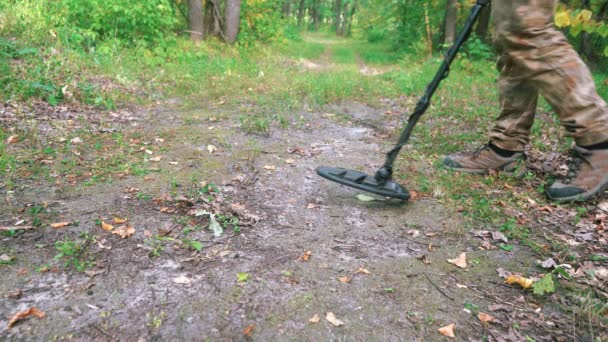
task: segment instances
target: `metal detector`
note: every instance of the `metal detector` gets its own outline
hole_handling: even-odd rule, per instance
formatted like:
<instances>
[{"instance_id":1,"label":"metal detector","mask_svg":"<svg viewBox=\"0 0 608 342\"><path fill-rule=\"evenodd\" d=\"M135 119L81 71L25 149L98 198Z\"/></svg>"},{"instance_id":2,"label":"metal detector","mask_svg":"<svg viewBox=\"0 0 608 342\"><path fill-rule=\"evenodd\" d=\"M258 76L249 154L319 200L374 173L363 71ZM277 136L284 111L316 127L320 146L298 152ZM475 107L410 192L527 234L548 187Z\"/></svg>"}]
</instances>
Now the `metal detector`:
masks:
<instances>
[{"instance_id":1,"label":"metal detector","mask_svg":"<svg viewBox=\"0 0 608 342\"><path fill-rule=\"evenodd\" d=\"M409 192L402 186L392 180L393 166L395 160L402 148L408 142L413 129L422 115L426 112L430 104L430 100L436 91L442 80L448 76L451 65L459 50L469 37L472 30L473 26L479 17L482 10L491 0L477 0L469 15L464 27L458 36L453 46L448 49L443 62L432 81L427 87L425 92L418 102L413 113L409 117L407 125L402 132L398 141L394 148L387 153L384 165L376 171L375 175L371 176L358 171L341 168L321 166L316 169L318 175L332 181L346 186L382 196L399 199L406 202L410 197Z\"/></svg>"}]
</instances>

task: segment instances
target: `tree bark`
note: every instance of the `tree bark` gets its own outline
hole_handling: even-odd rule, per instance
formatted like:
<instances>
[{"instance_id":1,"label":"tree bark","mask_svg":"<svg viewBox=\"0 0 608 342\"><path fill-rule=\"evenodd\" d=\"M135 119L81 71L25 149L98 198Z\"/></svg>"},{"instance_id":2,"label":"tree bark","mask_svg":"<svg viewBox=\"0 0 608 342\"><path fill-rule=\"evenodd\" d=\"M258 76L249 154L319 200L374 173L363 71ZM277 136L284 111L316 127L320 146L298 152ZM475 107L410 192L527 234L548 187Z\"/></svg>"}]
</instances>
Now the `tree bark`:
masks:
<instances>
[{"instance_id":1,"label":"tree bark","mask_svg":"<svg viewBox=\"0 0 608 342\"><path fill-rule=\"evenodd\" d=\"M487 42L488 38L489 26L491 14L491 2L485 6L480 15L480 16L476 30L476 35L483 41Z\"/></svg>"},{"instance_id":2,"label":"tree bark","mask_svg":"<svg viewBox=\"0 0 608 342\"><path fill-rule=\"evenodd\" d=\"M447 0L446 6L445 23L444 31L445 33L445 39L444 43L451 46L454 42L456 33L457 15L457 0Z\"/></svg>"},{"instance_id":3,"label":"tree bark","mask_svg":"<svg viewBox=\"0 0 608 342\"><path fill-rule=\"evenodd\" d=\"M298 21L298 26L301 26L303 22L305 11L305 0L300 0L299 4L298 13L298 18L297 23Z\"/></svg>"},{"instance_id":4,"label":"tree bark","mask_svg":"<svg viewBox=\"0 0 608 342\"><path fill-rule=\"evenodd\" d=\"M352 31L352 23L354 19L355 14L358 6L358 0L354 0L350 13L347 19L346 36L350 36Z\"/></svg>"},{"instance_id":5,"label":"tree bark","mask_svg":"<svg viewBox=\"0 0 608 342\"><path fill-rule=\"evenodd\" d=\"M225 11L225 39L227 43L231 44L235 42L238 35L240 24L240 16L241 0L227 0Z\"/></svg>"},{"instance_id":6,"label":"tree bark","mask_svg":"<svg viewBox=\"0 0 608 342\"><path fill-rule=\"evenodd\" d=\"M188 0L188 18L190 38L194 41L199 41L203 39L204 30L203 21L203 5L202 0Z\"/></svg>"},{"instance_id":7,"label":"tree bark","mask_svg":"<svg viewBox=\"0 0 608 342\"><path fill-rule=\"evenodd\" d=\"M342 0L335 0L334 5L334 27L337 34L340 35L342 5Z\"/></svg>"},{"instance_id":8,"label":"tree bark","mask_svg":"<svg viewBox=\"0 0 608 342\"><path fill-rule=\"evenodd\" d=\"M290 16L291 8L291 0L283 0L282 9L281 11L282 15L283 18L287 18Z\"/></svg>"}]
</instances>

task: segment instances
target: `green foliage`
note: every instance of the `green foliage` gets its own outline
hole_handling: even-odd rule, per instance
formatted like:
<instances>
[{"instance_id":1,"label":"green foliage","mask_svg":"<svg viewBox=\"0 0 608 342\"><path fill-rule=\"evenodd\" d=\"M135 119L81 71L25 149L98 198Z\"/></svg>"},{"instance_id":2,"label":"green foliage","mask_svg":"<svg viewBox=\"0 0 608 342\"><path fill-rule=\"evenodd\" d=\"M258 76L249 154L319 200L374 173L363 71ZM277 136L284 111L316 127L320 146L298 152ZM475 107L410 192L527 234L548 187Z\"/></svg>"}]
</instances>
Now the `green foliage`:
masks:
<instances>
[{"instance_id":1,"label":"green foliage","mask_svg":"<svg viewBox=\"0 0 608 342\"><path fill-rule=\"evenodd\" d=\"M256 42L269 42L279 40L283 35L283 21L280 16L280 12L278 7L279 3L275 1L261 0L244 0L241 6L241 21L240 30L238 38L239 43L246 45L250 45ZM293 38L293 29L290 33Z\"/></svg>"},{"instance_id":2,"label":"green foliage","mask_svg":"<svg viewBox=\"0 0 608 342\"><path fill-rule=\"evenodd\" d=\"M75 241L67 240L55 242L55 248L58 253L54 258L56 260L64 259L64 266L67 268L71 267L78 272L83 272L88 268L90 268L93 264L94 257L88 254L87 250L88 248L88 244L95 241L95 237L89 234L83 234L84 241Z\"/></svg>"},{"instance_id":3,"label":"green foliage","mask_svg":"<svg viewBox=\"0 0 608 342\"><path fill-rule=\"evenodd\" d=\"M166 37L174 27L176 20L169 0L144 0L136 1L114 0L91 0L87 1L75 0L66 0L54 3L55 15L62 15L72 27L67 27L63 33L64 38L77 45L97 40L115 40L127 43L147 44L153 42L157 42Z\"/></svg>"}]
</instances>

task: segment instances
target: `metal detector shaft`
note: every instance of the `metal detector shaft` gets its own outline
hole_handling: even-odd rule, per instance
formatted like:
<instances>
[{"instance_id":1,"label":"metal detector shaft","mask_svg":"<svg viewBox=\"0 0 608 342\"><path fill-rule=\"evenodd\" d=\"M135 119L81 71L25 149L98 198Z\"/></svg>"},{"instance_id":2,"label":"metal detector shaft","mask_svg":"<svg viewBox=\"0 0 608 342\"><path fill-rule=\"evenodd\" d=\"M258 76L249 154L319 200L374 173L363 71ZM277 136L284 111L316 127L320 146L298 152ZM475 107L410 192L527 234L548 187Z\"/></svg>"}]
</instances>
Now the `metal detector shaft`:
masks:
<instances>
[{"instance_id":1,"label":"metal detector shaft","mask_svg":"<svg viewBox=\"0 0 608 342\"><path fill-rule=\"evenodd\" d=\"M391 179L393 166L395 160L404 145L408 142L413 129L422 115L426 112L430 104L430 100L439 86L442 80L448 76L451 65L461 47L469 37L472 30L473 26L479 17L482 10L491 0L477 0L476 4L474 5L464 26L457 38L453 46L449 48L446 53L445 58L441 66L432 81L427 87L425 92L416 105L415 110L410 116L406 127L402 132L398 141L394 148L387 153L384 165L376 173L375 178L378 183L382 184Z\"/></svg>"}]
</instances>

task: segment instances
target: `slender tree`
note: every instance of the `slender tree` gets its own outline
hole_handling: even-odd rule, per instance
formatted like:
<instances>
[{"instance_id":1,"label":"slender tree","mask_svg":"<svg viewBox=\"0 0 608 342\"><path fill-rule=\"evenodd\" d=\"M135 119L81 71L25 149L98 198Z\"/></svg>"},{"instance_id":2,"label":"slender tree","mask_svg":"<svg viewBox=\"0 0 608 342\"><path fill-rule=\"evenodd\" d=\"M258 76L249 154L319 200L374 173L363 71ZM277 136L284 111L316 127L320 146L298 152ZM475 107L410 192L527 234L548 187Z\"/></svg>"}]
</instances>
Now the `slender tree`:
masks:
<instances>
[{"instance_id":1,"label":"slender tree","mask_svg":"<svg viewBox=\"0 0 608 342\"><path fill-rule=\"evenodd\" d=\"M235 42L239 31L240 23L241 0L227 0L225 11L225 29L225 41L231 44Z\"/></svg>"},{"instance_id":2,"label":"slender tree","mask_svg":"<svg viewBox=\"0 0 608 342\"><path fill-rule=\"evenodd\" d=\"M454 42L456 33L457 15L457 0L447 0L446 7L445 17L444 22L445 28L444 26L445 38L444 43L447 45L452 45Z\"/></svg>"},{"instance_id":3,"label":"slender tree","mask_svg":"<svg viewBox=\"0 0 608 342\"><path fill-rule=\"evenodd\" d=\"M480 15L480 16L476 29L476 34L481 40L486 41L487 41L488 36L490 19L491 15L491 2L486 6L485 6Z\"/></svg>"},{"instance_id":4,"label":"slender tree","mask_svg":"<svg viewBox=\"0 0 608 342\"><path fill-rule=\"evenodd\" d=\"M203 39L204 30L203 19L203 5L202 0L188 0L188 18L190 38L194 41L199 41Z\"/></svg>"}]
</instances>

